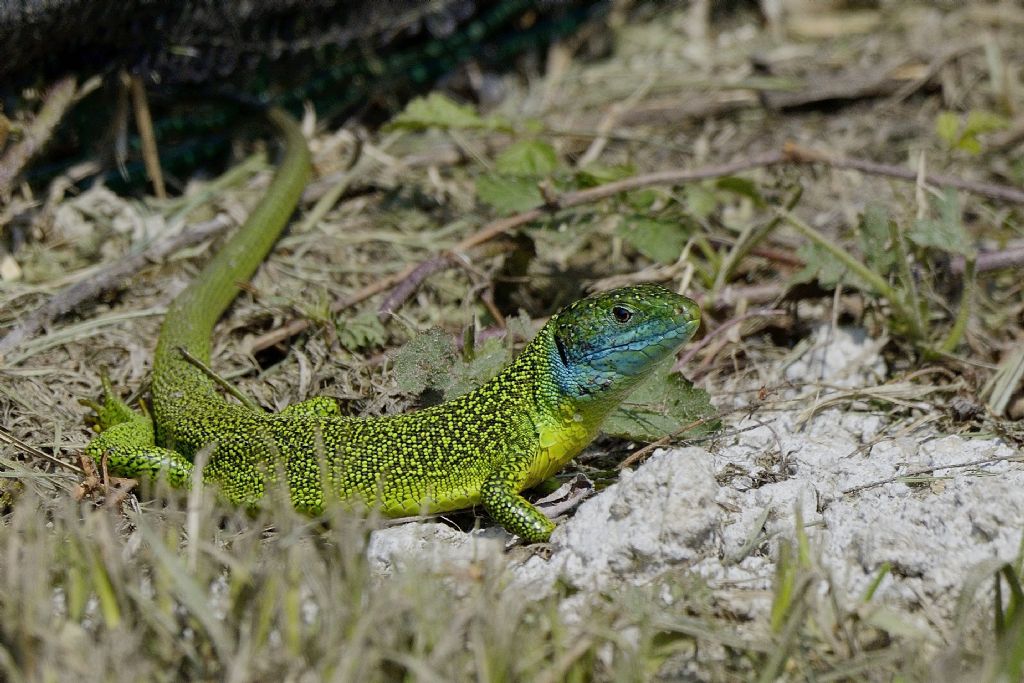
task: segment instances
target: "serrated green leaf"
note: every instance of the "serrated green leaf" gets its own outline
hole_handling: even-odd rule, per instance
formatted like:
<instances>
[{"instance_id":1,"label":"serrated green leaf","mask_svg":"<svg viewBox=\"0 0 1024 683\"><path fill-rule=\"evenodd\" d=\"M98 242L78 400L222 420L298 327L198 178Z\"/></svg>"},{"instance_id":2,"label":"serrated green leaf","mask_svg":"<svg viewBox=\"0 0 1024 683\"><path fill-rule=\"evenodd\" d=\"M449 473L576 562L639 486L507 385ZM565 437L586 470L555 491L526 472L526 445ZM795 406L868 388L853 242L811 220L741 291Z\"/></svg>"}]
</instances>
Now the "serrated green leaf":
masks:
<instances>
[{"instance_id":1,"label":"serrated green leaf","mask_svg":"<svg viewBox=\"0 0 1024 683\"><path fill-rule=\"evenodd\" d=\"M439 93L432 93L424 97L418 97L409 102L404 109L387 124L386 129L393 130L398 129L418 131L433 127L444 129L486 129L501 128L502 124L494 119L482 119L471 106L460 104Z\"/></svg>"},{"instance_id":2,"label":"serrated green leaf","mask_svg":"<svg viewBox=\"0 0 1024 683\"><path fill-rule=\"evenodd\" d=\"M627 401L616 409L607 419L602 428L603 433L633 440L649 442L673 433L699 419L712 415L714 410L707 392L694 386L688 381L678 375L667 372L670 363L658 369L635 389ZM713 422L700 425L687 435L692 436L707 433L718 427Z\"/></svg>"},{"instance_id":3,"label":"serrated green leaf","mask_svg":"<svg viewBox=\"0 0 1024 683\"><path fill-rule=\"evenodd\" d=\"M402 391L412 394L420 394L428 389L438 389L446 385L458 360L456 351L449 336L439 329L433 328L414 337L398 350L394 358L396 381Z\"/></svg>"},{"instance_id":4,"label":"serrated green leaf","mask_svg":"<svg viewBox=\"0 0 1024 683\"><path fill-rule=\"evenodd\" d=\"M891 242L890 219L887 209L883 205L875 204L868 204L860 221L859 234L862 248L864 252L867 265L880 274L887 275L897 264L897 250L893 249Z\"/></svg>"},{"instance_id":5,"label":"serrated green leaf","mask_svg":"<svg viewBox=\"0 0 1024 683\"><path fill-rule=\"evenodd\" d=\"M864 291L873 291L873 288L850 272L844 264L831 253L819 245L812 243L805 243L798 248L797 254L806 264L804 268L793 276L791 284L817 281L824 289L834 289L840 282L852 285Z\"/></svg>"},{"instance_id":6,"label":"serrated green leaf","mask_svg":"<svg viewBox=\"0 0 1024 683\"><path fill-rule=\"evenodd\" d=\"M510 349L504 343L502 339L492 337L477 346L472 361L468 363L456 363L451 369L449 374L444 377L444 383L436 387L442 391L445 401L460 396L477 388L494 377L511 359Z\"/></svg>"},{"instance_id":7,"label":"serrated green leaf","mask_svg":"<svg viewBox=\"0 0 1024 683\"><path fill-rule=\"evenodd\" d=\"M935 128L936 134L950 147L955 147L960 138L960 122L959 117L956 113L948 111L943 111L936 117Z\"/></svg>"},{"instance_id":8,"label":"serrated green leaf","mask_svg":"<svg viewBox=\"0 0 1024 683\"><path fill-rule=\"evenodd\" d=\"M644 218L634 218L628 220L618 228L617 234L646 257L654 261L667 264L674 263L678 258L688 239L688 230L679 222L662 221Z\"/></svg>"},{"instance_id":9,"label":"serrated green leaf","mask_svg":"<svg viewBox=\"0 0 1024 683\"><path fill-rule=\"evenodd\" d=\"M715 180L715 186L719 189L750 198L757 205L761 206L764 202L756 183L746 178L735 176L727 176Z\"/></svg>"},{"instance_id":10,"label":"serrated green leaf","mask_svg":"<svg viewBox=\"0 0 1024 683\"><path fill-rule=\"evenodd\" d=\"M500 338L490 338L475 347L473 360L468 363L461 361L450 336L434 327L416 336L398 350L394 357L396 381L402 392L419 395L429 390L437 392L446 400L462 395L480 386L495 376L511 359L511 351Z\"/></svg>"},{"instance_id":11,"label":"serrated green leaf","mask_svg":"<svg viewBox=\"0 0 1024 683\"><path fill-rule=\"evenodd\" d=\"M542 204L543 199L535 179L526 177L506 176L495 174L488 174L477 177L476 182L477 196L479 200L491 206L499 212L507 214L524 211Z\"/></svg>"},{"instance_id":12,"label":"serrated green leaf","mask_svg":"<svg viewBox=\"0 0 1024 683\"><path fill-rule=\"evenodd\" d=\"M932 201L932 206L938 213L938 217L918 219L913 228L906 236L919 246L939 249L945 252L971 256L975 253L970 237L961 221L959 201L956 192L950 189Z\"/></svg>"},{"instance_id":13,"label":"serrated green leaf","mask_svg":"<svg viewBox=\"0 0 1024 683\"><path fill-rule=\"evenodd\" d=\"M528 340L532 338L536 331L536 327L533 321L524 311L521 310L514 316L507 317L505 325L506 333L506 344L510 344L516 340Z\"/></svg>"},{"instance_id":14,"label":"serrated green leaf","mask_svg":"<svg viewBox=\"0 0 1024 683\"><path fill-rule=\"evenodd\" d=\"M378 346L384 343L387 338L387 331L375 313L365 312L338 322L336 326L339 344L347 350L355 352L369 347Z\"/></svg>"},{"instance_id":15,"label":"serrated green leaf","mask_svg":"<svg viewBox=\"0 0 1024 683\"><path fill-rule=\"evenodd\" d=\"M526 140L516 143L504 150L496 159L496 168L499 173L507 175L541 177L551 173L558 167L558 160L556 152L552 146L542 141L536 140Z\"/></svg>"}]
</instances>

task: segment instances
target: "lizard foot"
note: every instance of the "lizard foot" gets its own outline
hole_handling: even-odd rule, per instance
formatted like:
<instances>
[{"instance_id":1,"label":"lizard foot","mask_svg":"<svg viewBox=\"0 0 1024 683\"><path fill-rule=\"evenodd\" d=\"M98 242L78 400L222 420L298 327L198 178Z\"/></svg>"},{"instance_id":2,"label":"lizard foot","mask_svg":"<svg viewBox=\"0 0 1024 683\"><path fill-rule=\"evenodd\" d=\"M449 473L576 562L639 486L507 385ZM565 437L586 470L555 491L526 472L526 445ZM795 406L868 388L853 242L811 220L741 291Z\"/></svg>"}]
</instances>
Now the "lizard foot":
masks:
<instances>
[{"instance_id":1,"label":"lizard foot","mask_svg":"<svg viewBox=\"0 0 1024 683\"><path fill-rule=\"evenodd\" d=\"M111 474L118 477L135 478L144 477L153 478L163 473L174 487L186 487L190 484L193 465L189 460L175 451L156 446L153 422L148 413L133 411L129 405L118 397L105 371L101 376L103 395L101 402L86 400L80 401L95 410L95 423L99 433L86 445L85 453L97 466L104 467Z\"/></svg>"}]
</instances>

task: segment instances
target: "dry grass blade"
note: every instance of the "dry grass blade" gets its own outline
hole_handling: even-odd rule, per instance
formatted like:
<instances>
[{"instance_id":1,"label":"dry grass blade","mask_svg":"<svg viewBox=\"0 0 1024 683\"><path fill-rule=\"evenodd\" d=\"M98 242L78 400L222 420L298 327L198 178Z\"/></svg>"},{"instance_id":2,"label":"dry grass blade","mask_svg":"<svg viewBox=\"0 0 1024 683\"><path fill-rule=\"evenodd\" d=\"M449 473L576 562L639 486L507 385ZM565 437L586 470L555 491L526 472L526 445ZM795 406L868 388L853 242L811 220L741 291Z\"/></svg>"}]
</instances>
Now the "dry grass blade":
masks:
<instances>
[{"instance_id":1,"label":"dry grass blade","mask_svg":"<svg viewBox=\"0 0 1024 683\"><path fill-rule=\"evenodd\" d=\"M982 389L981 395L994 415L1003 416L1011 399L1020 388L1022 378L1024 378L1024 345L1011 352L999 365L996 371Z\"/></svg>"},{"instance_id":2,"label":"dry grass blade","mask_svg":"<svg viewBox=\"0 0 1024 683\"><path fill-rule=\"evenodd\" d=\"M922 475L931 474L940 470L974 467L1002 462L1024 462L1024 454L1005 457L984 458L961 463L948 464L910 470L891 477L851 487L843 490L843 494L847 495L898 481L904 480Z\"/></svg>"},{"instance_id":3,"label":"dry grass blade","mask_svg":"<svg viewBox=\"0 0 1024 683\"><path fill-rule=\"evenodd\" d=\"M35 355L52 348L77 340L88 338L104 327L119 324L136 319L163 315L167 309L162 306L139 310L123 312L95 318L65 327L44 337L21 344L18 351L3 359L7 366L14 366L22 363Z\"/></svg>"},{"instance_id":4,"label":"dry grass blade","mask_svg":"<svg viewBox=\"0 0 1024 683\"><path fill-rule=\"evenodd\" d=\"M937 393L953 393L963 388L963 382L957 382L940 385L922 384L910 382L895 382L871 387L848 389L835 388L835 392L824 397L800 413L795 424L799 426L805 423L822 410L858 401L876 401L910 408L921 407L924 397Z\"/></svg>"},{"instance_id":5,"label":"dry grass blade","mask_svg":"<svg viewBox=\"0 0 1024 683\"><path fill-rule=\"evenodd\" d=\"M78 466L55 457L19 439L4 428L0 426L0 440L16 448L25 454L36 458L50 462L60 467L80 475L84 474L83 470ZM37 472L34 474L42 474Z\"/></svg>"}]
</instances>

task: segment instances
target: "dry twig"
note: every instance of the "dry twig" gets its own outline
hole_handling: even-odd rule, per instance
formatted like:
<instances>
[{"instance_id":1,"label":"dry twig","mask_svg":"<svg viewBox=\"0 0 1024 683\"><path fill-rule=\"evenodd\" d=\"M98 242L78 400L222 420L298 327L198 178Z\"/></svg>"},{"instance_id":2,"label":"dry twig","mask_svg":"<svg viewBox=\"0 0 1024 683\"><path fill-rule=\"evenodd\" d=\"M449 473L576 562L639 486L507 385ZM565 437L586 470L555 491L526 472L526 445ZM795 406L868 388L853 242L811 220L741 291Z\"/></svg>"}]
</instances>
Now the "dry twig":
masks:
<instances>
[{"instance_id":1,"label":"dry twig","mask_svg":"<svg viewBox=\"0 0 1024 683\"><path fill-rule=\"evenodd\" d=\"M1024 459L1024 455L1017 454L1010 456L977 459L967 462L933 466L915 469L883 479L847 488L841 491L843 495L848 495L872 488L895 482L905 478L934 473L939 470L964 468L1003 462L1020 462Z\"/></svg>"},{"instance_id":2,"label":"dry twig","mask_svg":"<svg viewBox=\"0 0 1024 683\"><path fill-rule=\"evenodd\" d=\"M910 181L917 181L917 173L910 169L861 159L835 156L788 142L781 150L737 161L691 169L680 169L650 173L546 198L544 204L514 215L491 222L456 245L451 251L455 253L463 252L557 211L599 201L622 193L660 185L676 185L731 175L752 169L791 164L817 164ZM428 276L454 264L452 259L435 255L418 264L413 264L399 272L380 280L333 304L330 309L336 313L402 282L401 296L392 295L388 299L387 311L392 312L415 291L415 287ZM995 199L1024 204L1024 191L1008 186L966 180L952 176L929 174L924 179L927 183L952 187ZM303 319L296 319L255 339L250 350L257 351L275 345L307 329L311 323Z\"/></svg>"},{"instance_id":3,"label":"dry twig","mask_svg":"<svg viewBox=\"0 0 1024 683\"><path fill-rule=\"evenodd\" d=\"M58 317L74 310L83 303L94 299L101 294L116 287L123 281L150 263L159 262L180 249L196 244L220 233L232 223L226 216L221 215L211 220L197 225L191 229L155 244L143 251L114 263L92 276L65 288L27 317L16 327L0 340L0 362L4 355L35 335L46 325Z\"/></svg>"},{"instance_id":4,"label":"dry twig","mask_svg":"<svg viewBox=\"0 0 1024 683\"><path fill-rule=\"evenodd\" d=\"M27 163L46 143L70 106L74 103L78 94L75 76L66 76L55 83L46 93L41 109L26 129L20 142L12 146L0 160L0 196L8 194L13 182Z\"/></svg>"},{"instance_id":5,"label":"dry twig","mask_svg":"<svg viewBox=\"0 0 1024 683\"><path fill-rule=\"evenodd\" d=\"M127 77L129 90L132 98L134 113L142 148L143 158L147 174L152 182L155 196L163 201L167 196L157 146L156 138L144 83L141 77L135 75Z\"/></svg>"}]
</instances>

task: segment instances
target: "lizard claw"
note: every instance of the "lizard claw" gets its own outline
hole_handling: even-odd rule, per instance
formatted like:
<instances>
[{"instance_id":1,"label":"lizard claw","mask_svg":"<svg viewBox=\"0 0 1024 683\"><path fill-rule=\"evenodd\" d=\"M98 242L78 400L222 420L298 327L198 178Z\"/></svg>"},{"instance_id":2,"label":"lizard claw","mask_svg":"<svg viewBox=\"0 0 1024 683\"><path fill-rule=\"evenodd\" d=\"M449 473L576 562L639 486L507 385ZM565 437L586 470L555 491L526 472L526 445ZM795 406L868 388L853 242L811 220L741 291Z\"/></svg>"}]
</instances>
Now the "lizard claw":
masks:
<instances>
[{"instance_id":1,"label":"lizard claw","mask_svg":"<svg viewBox=\"0 0 1024 683\"><path fill-rule=\"evenodd\" d=\"M115 425L130 421L136 418L137 414L127 403L120 399L111 382L106 369L101 369L100 374L102 386L102 397L100 401L87 398L80 398L78 402L92 410L95 414L91 420L98 431L104 431Z\"/></svg>"}]
</instances>

